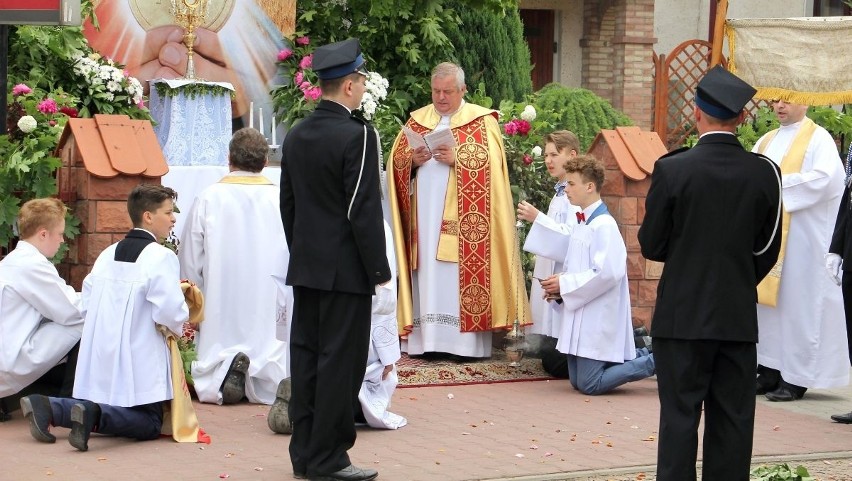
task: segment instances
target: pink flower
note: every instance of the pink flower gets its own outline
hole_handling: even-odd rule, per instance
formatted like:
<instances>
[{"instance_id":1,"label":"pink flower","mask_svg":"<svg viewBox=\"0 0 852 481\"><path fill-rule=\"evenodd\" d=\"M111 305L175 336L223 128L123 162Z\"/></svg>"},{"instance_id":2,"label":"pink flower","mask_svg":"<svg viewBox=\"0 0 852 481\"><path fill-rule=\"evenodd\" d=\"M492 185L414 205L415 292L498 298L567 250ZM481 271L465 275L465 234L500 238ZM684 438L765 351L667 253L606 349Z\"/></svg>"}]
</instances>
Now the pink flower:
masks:
<instances>
[{"instance_id":1,"label":"pink flower","mask_svg":"<svg viewBox=\"0 0 852 481\"><path fill-rule=\"evenodd\" d=\"M321 97L322 93L321 89L318 87L311 87L304 91L305 98L311 100L316 101Z\"/></svg>"},{"instance_id":2,"label":"pink flower","mask_svg":"<svg viewBox=\"0 0 852 481\"><path fill-rule=\"evenodd\" d=\"M280 61L284 61L291 57L293 55L293 51L290 49L285 49L287 48L280 50L277 56L277 60Z\"/></svg>"},{"instance_id":3,"label":"pink flower","mask_svg":"<svg viewBox=\"0 0 852 481\"><path fill-rule=\"evenodd\" d=\"M45 114L52 114L58 112L58 107L55 100L49 98L42 101L38 104L37 109L41 112Z\"/></svg>"},{"instance_id":4,"label":"pink flower","mask_svg":"<svg viewBox=\"0 0 852 481\"><path fill-rule=\"evenodd\" d=\"M304 69L308 69L311 68L312 64L312 54L306 56L302 58L299 64L300 68Z\"/></svg>"},{"instance_id":5,"label":"pink flower","mask_svg":"<svg viewBox=\"0 0 852 481\"><path fill-rule=\"evenodd\" d=\"M136 104L137 108L142 109L146 108L145 107L144 99L140 99L138 103Z\"/></svg>"},{"instance_id":6,"label":"pink flower","mask_svg":"<svg viewBox=\"0 0 852 481\"><path fill-rule=\"evenodd\" d=\"M528 154L525 154L523 157L523 163L526 165L531 165L533 162L533 157Z\"/></svg>"},{"instance_id":7,"label":"pink flower","mask_svg":"<svg viewBox=\"0 0 852 481\"><path fill-rule=\"evenodd\" d=\"M298 45L308 45L310 42L310 38L307 36L304 36L296 38L295 43Z\"/></svg>"},{"instance_id":8,"label":"pink flower","mask_svg":"<svg viewBox=\"0 0 852 481\"><path fill-rule=\"evenodd\" d=\"M307 81L304 81L300 83L299 87L303 92L307 90L312 87L312 84L311 83Z\"/></svg>"},{"instance_id":9,"label":"pink flower","mask_svg":"<svg viewBox=\"0 0 852 481\"><path fill-rule=\"evenodd\" d=\"M504 132L508 135L516 135L518 132L518 127L515 120L512 120L504 125Z\"/></svg>"},{"instance_id":10,"label":"pink flower","mask_svg":"<svg viewBox=\"0 0 852 481\"><path fill-rule=\"evenodd\" d=\"M18 84L13 87L12 92L13 96L17 96L31 93L32 89L26 85L24 84Z\"/></svg>"},{"instance_id":11,"label":"pink flower","mask_svg":"<svg viewBox=\"0 0 852 481\"><path fill-rule=\"evenodd\" d=\"M300 70L299 72L298 70L294 76L294 84L299 85L301 85L304 80L304 75L302 71Z\"/></svg>"},{"instance_id":12,"label":"pink flower","mask_svg":"<svg viewBox=\"0 0 852 481\"><path fill-rule=\"evenodd\" d=\"M517 124L518 132L522 135L527 135L531 128L531 124L528 121L524 120L514 120Z\"/></svg>"},{"instance_id":13,"label":"pink flower","mask_svg":"<svg viewBox=\"0 0 852 481\"><path fill-rule=\"evenodd\" d=\"M47 123L51 126L54 126L58 123L54 120L51 120Z\"/></svg>"}]
</instances>

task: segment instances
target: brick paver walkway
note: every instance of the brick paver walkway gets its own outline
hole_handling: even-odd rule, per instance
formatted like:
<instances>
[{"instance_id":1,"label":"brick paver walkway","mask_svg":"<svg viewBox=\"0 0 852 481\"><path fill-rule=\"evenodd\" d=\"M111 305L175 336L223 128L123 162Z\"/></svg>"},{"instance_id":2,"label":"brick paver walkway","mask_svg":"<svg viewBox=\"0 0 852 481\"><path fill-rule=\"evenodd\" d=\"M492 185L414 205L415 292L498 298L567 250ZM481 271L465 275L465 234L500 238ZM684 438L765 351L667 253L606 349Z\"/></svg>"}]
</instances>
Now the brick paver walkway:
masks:
<instances>
[{"instance_id":1,"label":"brick paver walkway","mask_svg":"<svg viewBox=\"0 0 852 481\"><path fill-rule=\"evenodd\" d=\"M359 430L357 443L350 453L353 463L379 469L381 480L465 480L522 477L544 479L553 473L575 473L655 464L658 403L654 379L632 383L607 396L589 397L571 390L567 380L397 389L392 410L409 418L409 425L397 431ZM273 434L266 426L266 406L245 404L234 406L196 405L199 418L213 440L211 445L173 443L169 438L145 443L93 435L88 453L78 452L67 443L67 429L54 429L58 439L54 446L33 441L19 410L12 421L0 424L1 480L115 480L126 479L207 480L291 480L291 468L287 451L289 436ZM852 410L852 388L833 391L810 391L802 402L780 404L758 401L754 456L838 453L845 457L852 448L852 426L831 423L827 414Z\"/></svg>"}]
</instances>

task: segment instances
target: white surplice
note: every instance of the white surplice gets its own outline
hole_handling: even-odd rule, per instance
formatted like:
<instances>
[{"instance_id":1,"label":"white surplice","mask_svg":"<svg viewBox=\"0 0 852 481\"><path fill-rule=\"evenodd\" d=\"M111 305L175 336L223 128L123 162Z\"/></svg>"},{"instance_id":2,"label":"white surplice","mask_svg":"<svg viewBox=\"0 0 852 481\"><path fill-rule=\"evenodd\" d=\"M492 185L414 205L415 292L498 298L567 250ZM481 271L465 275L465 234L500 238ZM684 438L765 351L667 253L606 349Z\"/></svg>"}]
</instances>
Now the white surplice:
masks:
<instances>
[{"instance_id":1,"label":"white surplice","mask_svg":"<svg viewBox=\"0 0 852 481\"><path fill-rule=\"evenodd\" d=\"M0 263L0 397L12 395L27 387L60 362L80 339L83 327L79 296L59 275L54 265L31 244L21 239L16 246Z\"/></svg>"},{"instance_id":2,"label":"white surplice","mask_svg":"<svg viewBox=\"0 0 852 481\"><path fill-rule=\"evenodd\" d=\"M432 158L418 168L416 189L418 229L417 236L418 268L411 273L414 327L402 344L402 350L415 356L428 352L441 352L470 357L490 357L492 343L492 332L460 332L459 281L459 263L436 260L448 180L451 167ZM435 131L449 129L451 116L443 115Z\"/></svg>"},{"instance_id":3,"label":"white surplice","mask_svg":"<svg viewBox=\"0 0 852 481\"><path fill-rule=\"evenodd\" d=\"M279 290L273 277L286 278L289 255L279 209L280 189L274 184L220 183L211 185L200 193L189 212L179 250L182 276L196 283L203 293L205 300L205 318L196 334L198 359L191 365L194 385L200 401L222 404L220 388L235 355L241 351L249 357L250 364L246 381L246 396L250 402L272 404L279 381L289 376L289 349L287 344L279 340L277 331ZM224 177L251 177L266 180L261 174L237 171Z\"/></svg>"},{"instance_id":4,"label":"white surplice","mask_svg":"<svg viewBox=\"0 0 852 481\"><path fill-rule=\"evenodd\" d=\"M78 358L73 397L121 407L132 407L172 399L173 395L170 366L170 354L164 336L157 329L155 323L162 325L179 336L189 313L180 285L178 259L172 251L155 242L146 246L135 262L114 261L116 244L111 245L101 253L83 284L82 298L83 312L85 320Z\"/></svg>"},{"instance_id":5,"label":"white surplice","mask_svg":"<svg viewBox=\"0 0 852 481\"><path fill-rule=\"evenodd\" d=\"M841 288L832 281L823 266L823 256L827 252L843 190L844 172L835 141L823 127L817 127L807 148L800 173L787 174L782 177L782 196L784 208L791 216L777 306L758 305L759 341L757 348L758 363L780 371L784 380L795 385L810 388L828 388L848 385L849 379L849 356ZM779 164L788 150L802 122L782 127L763 153Z\"/></svg>"},{"instance_id":6,"label":"white surplice","mask_svg":"<svg viewBox=\"0 0 852 481\"><path fill-rule=\"evenodd\" d=\"M536 244L542 248L536 254L554 256L560 252L564 252L563 271L560 275L560 292L563 300L563 304L549 303L561 323L556 349L563 353L601 361L619 363L634 359L636 352L633 336L629 291L626 270L626 248L615 220L611 215L601 214L594 217L589 224L558 224L552 221L535 224L529 234L534 236ZM602 201L597 201L583 210L586 219L590 219L592 214Z\"/></svg>"},{"instance_id":7,"label":"white surplice","mask_svg":"<svg viewBox=\"0 0 852 481\"><path fill-rule=\"evenodd\" d=\"M534 279L531 285L530 294L530 305L533 323L528 329L529 334L538 334L553 337L558 337L561 324L557 315L548 302L543 299L544 292L539 283ZM524 245L524 250L532 252L538 250L536 236L533 232L538 230L535 226L544 224L552 226L551 221L557 224L566 224L570 221L575 222L575 214L580 211L579 207L572 205L565 194L553 196L546 214L540 212L533 223ZM533 272L534 277L544 279L563 270L564 251L553 259L543 255L536 255L536 260Z\"/></svg>"},{"instance_id":8,"label":"white surplice","mask_svg":"<svg viewBox=\"0 0 852 481\"><path fill-rule=\"evenodd\" d=\"M397 429L407 424L406 418L388 411L394 391L398 383L398 379L395 366L386 379L382 379L384 367L395 364L400 358L400 346L396 316L397 278L393 238L389 224L386 220L384 223L387 254L392 275L391 279L385 286L376 286L376 293L373 297L372 306L370 346L364 380L358 395L364 416L369 426L376 428Z\"/></svg>"}]
</instances>

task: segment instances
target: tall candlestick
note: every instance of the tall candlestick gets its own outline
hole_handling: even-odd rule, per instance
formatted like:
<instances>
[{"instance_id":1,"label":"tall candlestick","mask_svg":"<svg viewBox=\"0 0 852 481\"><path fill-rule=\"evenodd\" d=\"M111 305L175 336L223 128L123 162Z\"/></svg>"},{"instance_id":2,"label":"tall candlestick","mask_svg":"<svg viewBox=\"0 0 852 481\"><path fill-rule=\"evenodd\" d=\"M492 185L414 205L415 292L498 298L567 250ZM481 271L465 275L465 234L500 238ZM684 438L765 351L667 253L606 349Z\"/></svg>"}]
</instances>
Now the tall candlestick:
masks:
<instances>
[{"instance_id":1,"label":"tall candlestick","mask_svg":"<svg viewBox=\"0 0 852 481\"><path fill-rule=\"evenodd\" d=\"M272 145L277 145L276 140L276 120L274 114L272 117Z\"/></svg>"},{"instance_id":2,"label":"tall candlestick","mask_svg":"<svg viewBox=\"0 0 852 481\"><path fill-rule=\"evenodd\" d=\"M264 128L264 122L263 117L262 108L259 108L259 131L263 134L264 138L266 138Z\"/></svg>"},{"instance_id":3,"label":"tall candlestick","mask_svg":"<svg viewBox=\"0 0 852 481\"><path fill-rule=\"evenodd\" d=\"M253 119L254 119L253 102L250 102L250 122L249 126L250 128L254 128Z\"/></svg>"}]
</instances>

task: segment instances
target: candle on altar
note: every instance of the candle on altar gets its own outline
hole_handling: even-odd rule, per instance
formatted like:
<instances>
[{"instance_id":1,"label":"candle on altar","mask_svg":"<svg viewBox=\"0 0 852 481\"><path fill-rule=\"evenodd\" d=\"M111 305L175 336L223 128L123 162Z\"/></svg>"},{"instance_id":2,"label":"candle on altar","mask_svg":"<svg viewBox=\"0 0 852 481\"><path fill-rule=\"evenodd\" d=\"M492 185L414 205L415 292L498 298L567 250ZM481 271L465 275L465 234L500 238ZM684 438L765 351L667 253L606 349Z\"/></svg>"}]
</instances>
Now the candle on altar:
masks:
<instances>
[{"instance_id":1,"label":"candle on altar","mask_svg":"<svg viewBox=\"0 0 852 481\"><path fill-rule=\"evenodd\" d=\"M272 140L272 145L277 145L276 140L276 120L274 115L273 115L271 120L272 124L272 134L271 132Z\"/></svg>"},{"instance_id":2,"label":"candle on altar","mask_svg":"<svg viewBox=\"0 0 852 481\"><path fill-rule=\"evenodd\" d=\"M266 138L264 128L264 122L263 117L262 108L259 108L259 131L263 134L264 138Z\"/></svg>"},{"instance_id":3,"label":"candle on altar","mask_svg":"<svg viewBox=\"0 0 852 481\"><path fill-rule=\"evenodd\" d=\"M249 126L250 128L254 128L253 120L254 118L253 106L253 102L251 102L250 105L250 113Z\"/></svg>"}]
</instances>

